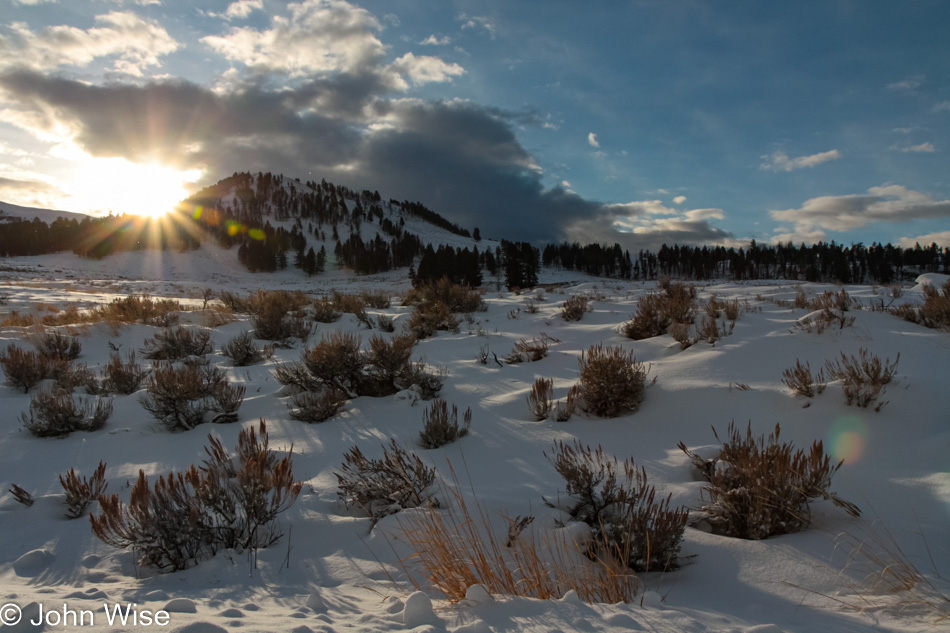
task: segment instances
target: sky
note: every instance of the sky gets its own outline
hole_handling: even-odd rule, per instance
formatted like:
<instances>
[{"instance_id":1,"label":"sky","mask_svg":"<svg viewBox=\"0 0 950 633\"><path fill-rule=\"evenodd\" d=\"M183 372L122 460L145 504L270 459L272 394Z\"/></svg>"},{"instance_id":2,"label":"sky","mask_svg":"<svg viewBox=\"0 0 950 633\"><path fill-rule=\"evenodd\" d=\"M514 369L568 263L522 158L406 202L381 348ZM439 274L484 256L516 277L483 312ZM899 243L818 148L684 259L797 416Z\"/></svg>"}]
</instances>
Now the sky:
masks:
<instances>
[{"instance_id":1,"label":"sky","mask_svg":"<svg viewBox=\"0 0 950 633\"><path fill-rule=\"evenodd\" d=\"M739 246L757 242L950 244L950 3L935 0L875 1L734 2L435 0L303 0L292 4L267 0L0 0L0 200L13 204L85 212L162 212L190 193L237 171L265 171L377 191L386 198L417 201L485 237L534 241L617 242L632 250L676 243Z\"/></svg>"}]
</instances>

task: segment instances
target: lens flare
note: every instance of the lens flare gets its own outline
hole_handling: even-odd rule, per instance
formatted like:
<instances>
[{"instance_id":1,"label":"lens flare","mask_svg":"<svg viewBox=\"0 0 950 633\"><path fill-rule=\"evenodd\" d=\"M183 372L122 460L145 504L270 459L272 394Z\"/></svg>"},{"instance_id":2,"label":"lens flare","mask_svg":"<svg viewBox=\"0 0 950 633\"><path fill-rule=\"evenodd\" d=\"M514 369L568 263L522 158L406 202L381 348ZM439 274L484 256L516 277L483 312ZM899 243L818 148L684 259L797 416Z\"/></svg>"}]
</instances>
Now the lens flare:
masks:
<instances>
[{"instance_id":1,"label":"lens flare","mask_svg":"<svg viewBox=\"0 0 950 633\"><path fill-rule=\"evenodd\" d=\"M835 460L844 460L845 464L851 464L860 460L864 454L867 443L867 428L863 419L858 415L847 415L836 419L829 430L827 441L831 454Z\"/></svg>"}]
</instances>

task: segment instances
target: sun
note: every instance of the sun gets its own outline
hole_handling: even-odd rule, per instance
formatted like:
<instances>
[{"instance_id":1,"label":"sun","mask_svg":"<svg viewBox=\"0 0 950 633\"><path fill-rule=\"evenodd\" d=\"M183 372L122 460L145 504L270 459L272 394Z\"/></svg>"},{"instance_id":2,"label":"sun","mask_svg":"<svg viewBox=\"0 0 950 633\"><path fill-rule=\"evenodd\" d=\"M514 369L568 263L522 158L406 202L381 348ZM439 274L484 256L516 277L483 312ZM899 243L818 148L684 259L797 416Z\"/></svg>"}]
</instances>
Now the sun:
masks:
<instances>
[{"instance_id":1,"label":"sun","mask_svg":"<svg viewBox=\"0 0 950 633\"><path fill-rule=\"evenodd\" d=\"M79 211L97 215L110 213L117 214L134 214L157 218L173 210L180 201L190 195L185 186L201 177L201 170L183 171L163 165L134 163L122 158L101 158L87 157L80 162L67 189L71 195L67 206Z\"/></svg>"}]
</instances>

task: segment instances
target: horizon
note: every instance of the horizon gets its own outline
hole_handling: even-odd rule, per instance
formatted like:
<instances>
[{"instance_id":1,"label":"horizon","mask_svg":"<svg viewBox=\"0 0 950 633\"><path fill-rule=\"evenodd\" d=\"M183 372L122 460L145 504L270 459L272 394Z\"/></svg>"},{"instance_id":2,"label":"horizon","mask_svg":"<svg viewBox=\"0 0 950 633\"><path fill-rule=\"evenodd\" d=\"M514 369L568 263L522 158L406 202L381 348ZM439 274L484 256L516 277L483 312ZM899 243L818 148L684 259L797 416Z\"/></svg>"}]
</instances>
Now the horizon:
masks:
<instances>
[{"instance_id":1,"label":"horizon","mask_svg":"<svg viewBox=\"0 0 950 633\"><path fill-rule=\"evenodd\" d=\"M176 0L125 2L14 0L0 29L0 198L14 205L71 211L160 214L174 203L232 173L264 171L382 192L388 198L417 200L464 228L480 227L483 236L541 242L619 243L630 250L676 244L741 246L746 243L949 244L950 189L944 156L950 131L950 56L945 32L950 8L938 3L829 2L752 8L697 2L673 6L636 3L601 5L578 12L566 3L548 3L543 15L528 7L495 2L420 5L407 2L312 0L289 4L258 0L201 2L197 7Z\"/></svg>"}]
</instances>

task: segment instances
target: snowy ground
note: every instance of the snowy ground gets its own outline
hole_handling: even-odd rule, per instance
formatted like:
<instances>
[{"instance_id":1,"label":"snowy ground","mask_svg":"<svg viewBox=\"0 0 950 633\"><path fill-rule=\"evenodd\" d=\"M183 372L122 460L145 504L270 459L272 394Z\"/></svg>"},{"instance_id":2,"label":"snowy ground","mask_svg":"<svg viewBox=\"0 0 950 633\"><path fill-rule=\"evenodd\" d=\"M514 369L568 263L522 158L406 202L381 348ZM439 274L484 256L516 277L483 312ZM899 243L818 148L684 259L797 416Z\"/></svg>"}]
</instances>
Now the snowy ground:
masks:
<instances>
[{"instance_id":1,"label":"snowy ground","mask_svg":"<svg viewBox=\"0 0 950 633\"><path fill-rule=\"evenodd\" d=\"M792 300L796 286L774 282L703 285L700 296L737 297L760 309L741 315L731 336L683 350L668 336L637 342L619 336L617 327L635 311L637 296L653 287L546 271L541 281L566 284L545 292L536 315L524 311L526 296L487 290L488 312L474 313L457 334L443 332L416 345L414 355L449 372L440 397L473 413L470 435L431 452L416 446L424 405L389 397L352 400L341 414L317 426L291 420L271 370L276 362L299 359L300 349L280 350L271 361L237 369L218 353L211 358L248 391L236 425L204 425L185 433L170 434L150 419L135 395L115 397L115 411L104 430L56 439L34 438L21 427L19 414L28 410L30 396L0 385L0 487L0 602L25 610L18 631L37 611L91 611L81 627L48 626L46 630L307 631L388 631L409 629L479 633L491 631L714 631L718 632L913 631L946 629L950 607L944 598L941 612L923 607L919 592L890 593L871 582L874 570L849 559L842 535L869 542L888 531L916 567L947 597L950 568L950 336L878 312L856 311L854 327L814 334L793 327L807 311L778 306L769 299ZM337 502L335 473L353 444L374 458L392 437L439 470L449 487L448 461L461 473L460 492L475 496L491 516L534 514L536 530L551 531L561 514L541 502L563 495L563 482L543 454L557 440L580 440L644 466L651 482L676 505L699 508L702 490L677 442L701 451L717 445L711 427L723 432L731 420L765 434L781 423L783 438L805 447L818 438L845 463L830 488L865 511L857 520L826 502L815 503L811 530L757 542L736 540L688 527L683 544L684 566L675 572L643 575L646 591L638 604L587 605L570 595L557 601L477 595L453 605L431 587L417 595L398 560L405 552L398 515L383 520L371 532L369 519ZM159 575L135 566L131 554L108 547L93 536L87 519L66 520L58 476L71 468L88 475L104 459L110 491L126 498L140 468L153 477L202 461L208 433L218 434L226 447L234 447L240 428L256 424L266 418L272 447L293 448L295 476L306 483L297 504L280 517L286 537L259 555L255 567L246 555L221 555L183 572ZM211 248L184 256L134 252L95 262L64 255L0 261L0 313L42 311L76 302L83 307L135 293L198 299L204 289L236 291L283 287L317 293L379 287L400 296L408 288L404 272L360 279L339 271L308 280L297 271L253 276L232 267ZM552 378L559 399L577 379L578 354L596 342L632 349L657 378L636 413L609 421L577 416L565 423L532 421L524 399L537 376ZM780 379L797 358L815 368L842 352L853 354L863 347L900 362L881 412L847 406L837 384L812 400L793 396ZM83 328L80 360L94 370L108 361L109 342L123 350L139 349L156 329L137 324L113 333L105 324ZM543 333L559 340L542 361L501 367L474 360L483 345L502 358L518 340ZM128 603L141 610L170 612L167 625L108 622L102 606ZM561 301L578 292L598 295L593 312L573 324L557 317ZM366 344L372 333L345 314L337 324L320 325L313 341L335 329L358 332ZM250 325L242 318L212 331L216 349ZM28 347L25 329L0 329L0 344ZM31 491L38 501L28 509L6 492L12 483ZM866 304L891 298L868 287L846 288ZM368 312L393 316L398 330L410 309L395 306ZM190 327L203 327L200 313L182 317ZM919 300L919 289L908 289L899 301ZM811 296L831 287L804 285Z\"/></svg>"}]
</instances>

